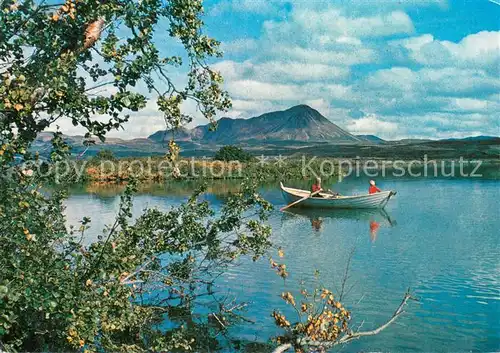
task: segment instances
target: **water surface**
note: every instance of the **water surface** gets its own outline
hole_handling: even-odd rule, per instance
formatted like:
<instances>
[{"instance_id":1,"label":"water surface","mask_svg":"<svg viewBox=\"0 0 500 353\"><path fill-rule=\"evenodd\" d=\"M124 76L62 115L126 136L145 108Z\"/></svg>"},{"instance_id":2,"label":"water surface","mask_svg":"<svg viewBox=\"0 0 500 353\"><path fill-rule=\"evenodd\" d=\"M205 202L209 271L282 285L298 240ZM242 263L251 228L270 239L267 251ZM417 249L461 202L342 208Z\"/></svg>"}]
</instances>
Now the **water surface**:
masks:
<instances>
[{"instance_id":1,"label":"water surface","mask_svg":"<svg viewBox=\"0 0 500 353\"><path fill-rule=\"evenodd\" d=\"M379 179L379 188L397 190L398 194L388 205L385 212L351 211L320 211L278 212L283 203L278 185L262 187L263 196L277 206L270 219L273 230L273 242L283 248L290 277L285 283L271 270L267 258L255 263L244 260L232 268L219 283L221 291L230 291L238 300L251 302L245 316L256 323L233 328L233 334L237 337L261 342L280 332L269 315L274 308L289 312L278 295L286 289L298 294L298 282L302 280L313 286L315 270L319 270L322 284L333 289L339 288L349 254L353 251L349 282L352 287L345 301L346 306L352 311L354 323L366 330L372 329L386 321L396 309L408 286L421 301L409 305L406 312L397 322L377 336L364 338L342 348L346 351L412 351L419 352L500 351L500 221L498 217L500 189L500 182L496 180L470 179L414 179ZM94 234L113 219L119 203L118 190L86 189L76 190L67 202L68 221L74 225L84 213L92 218ZM135 215L148 206L166 209L185 201L194 186L189 184L147 186L135 199L134 208ZM367 179L347 178L341 183L327 185L343 194L362 193L367 189ZM225 194L235 190L236 184L218 182L212 185L207 197L217 210ZM299 182L289 182L290 186L304 186Z\"/></svg>"}]
</instances>

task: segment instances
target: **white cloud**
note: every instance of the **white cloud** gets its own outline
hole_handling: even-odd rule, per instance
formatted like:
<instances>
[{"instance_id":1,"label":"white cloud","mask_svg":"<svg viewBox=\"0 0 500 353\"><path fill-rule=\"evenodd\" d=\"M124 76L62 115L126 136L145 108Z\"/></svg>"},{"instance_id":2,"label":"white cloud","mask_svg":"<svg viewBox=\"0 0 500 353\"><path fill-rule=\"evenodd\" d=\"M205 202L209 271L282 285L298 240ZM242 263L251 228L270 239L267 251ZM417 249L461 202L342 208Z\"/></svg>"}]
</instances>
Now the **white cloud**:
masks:
<instances>
[{"instance_id":1,"label":"white cloud","mask_svg":"<svg viewBox=\"0 0 500 353\"><path fill-rule=\"evenodd\" d=\"M326 81L343 79L348 76L350 71L348 67L292 61L284 61L272 60L259 63L254 63L247 61L240 63L228 60L213 65L213 68L221 72L221 73L226 80L230 80L248 78L265 82L295 82L318 81Z\"/></svg>"},{"instance_id":2,"label":"white cloud","mask_svg":"<svg viewBox=\"0 0 500 353\"><path fill-rule=\"evenodd\" d=\"M482 31L467 36L457 43L449 41L440 41L430 34L423 35L418 37L409 38L391 42L390 45L403 47L408 50L410 58L419 64L433 66L447 66L486 67L490 67L498 73L499 69L498 64L500 60L500 31Z\"/></svg>"},{"instance_id":3,"label":"white cloud","mask_svg":"<svg viewBox=\"0 0 500 353\"><path fill-rule=\"evenodd\" d=\"M248 53L249 51L253 51L258 48L258 44L256 40L251 38L240 38L229 42L225 42L221 43L221 47L225 54L233 54Z\"/></svg>"},{"instance_id":4,"label":"white cloud","mask_svg":"<svg viewBox=\"0 0 500 353\"><path fill-rule=\"evenodd\" d=\"M405 13L401 11L393 11L389 13L376 15L368 17L351 17L345 16L338 8L330 8L320 12L312 10L293 11L292 18L293 23L308 33L321 34L327 33L339 36L348 36L357 38L370 37L378 37L404 33L405 34L411 33L414 29L413 24L409 16Z\"/></svg>"},{"instance_id":5,"label":"white cloud","mask_svg":"<svg viewBox=\"0 0 500 353\"><path fill-rule=\"evenodd\" d=\"M347 126L347 130L352 133L357 134L374 134L380 136L388 136L394 134L398 129L398 123L384 121L375 115L371 114L366 116L359 119L352 120Z\"/></svg>"},{"instance_id":6,"label":"white cloud","mask_svg":"<svg viewBox=\"0 0 500 353\"><path fill-rule=\"evenodd\" d=\"M353 0L334 6L327 0L307 1L291 0L285 16L283 12L283 3L277 0L269 0L264 9L279 7L262 25L261 37L249 44L244 41L231 43L235 53L240 54L239 48L246 46L254 48L245 61L228 61L220 63L220 68L228 74L226 87L237 100L233 110L240 116L247 117L301 103L309 104L332 120L356 133L375 134L385 137L429 136L436 137L481 132L488 134L498 134L499 91L500 33L484 31L468 35L455 42L440 40L431 34L412 36L416 29L406 10L425 6L446 9L448 4L446 0L378 0L375 7L373 0ZM353 121L352 116L365 114ZM247 4L242 3L240 8L246 7L249 12ZM235 0L231 6L239 6Z\"/></svg>"},{"instance_id":7,"label":"white cloud","mask_svg":"<svg viewBox=\"0 0 500 353\"><path fill-rule=\"evenodd\" d=\"M217 63L211 66L213 70L219 71L222 75L225 81L229 82L229 81L243 77L247 71L251 69L253 65L250 61L238 62L233 61L229 60L225 60Z\"/></svg>"},{"instance_id":8,"label":"white cloud","mask_svg":"<svg viewBox=\"0 0 500 353\"><path fill-rule=\"evenodd\" d=\"M236 98L263 100L299 100L305 98L305 94L298 86L289 84L275 84L252 80L247 79L243 80L231 81L226 84L226 87L232 96Z\"/></svg>"},{"instance_id":9,"label":"white cloud","mask_svg":"<svg viewBox=\"0 0 500 353\"><path fill-rule=\"evenodd\" d=\"M446 68L423 68L415 71L404 67L394 67L392 68L379 70L367 76L364 81L360 82L357 86L358 90L363 90L368 94L372 92L371 96L400 98L404 96L416 94L423 102L436 96L446 96L467 97L473 94L476 98L490 95L500 90L500 80L491 76L485 71L476 69Z\"/></svg>"},{"instance_id":10,"label":"white cloud","mask_svg":"<svg viewBox=\"0 0 500 353\"><path fill-rule=\"evenodd\" d=\"M450 103L446 109L457 111L479 112L484 111L488 109L488 100L483 100L468 98L454 98Z\"/></svg>"},{"instance_id":11,"label":"white cloud","mask_svg":"<svg viewBox=\"0 0 500 353\"><path fill-rule=\"evenodd\" d=\"M310 63L316 63L336 65L343 65L350 66L354 65L374 62L378 56L373 49L367 48L342 48L330 50L311 48L304 48L293 45L276 44L269 52L274 57L284 57L299 61Z\"/></svg>"},{"instance_id":12,"label":"white cloud","mask_svg":"<svg viewBox=\"0 0 500 353\"><path fill-rule=\"evenodd\" d=\"M466 135L480 132L484 134L499 134L498 121L500 81L500 32L484 31L468 35L456 42L441 40L432 34L415 35L419 30L405 11L421 7L447 8L447 0L376 0L356 0L336 2L334 7L331 0L290 0L286 2L279 0L222 0L209 10L209 15L242 17L250 13L261 23L260 37L235 39L221 45L228 58L211 65L225 77L224 86L233 98L233 109L223 116L247 118L271 111L286 109L296 104L308 104L339 125L359 134L375 134L387 138L432 136L439 137ZM147 109L133 116L125 131L110 136L131 137L146 136L155 130L164 128L163 117L149 104ZM196 110L195 104L186 104L186 110L195 116L194 125L208 122ZM174 81L185 83L185 76Z\"/></svg>"},{"instance_id":13,"label":"white cloud","mask_svg":"<svg viewBox=\"0 0 500 353\"><path fill-rule=\"evenodd\" d=\"M254 66L255 76L264 79L269 79L273 81L287 80L294 81L323 81L335 79L344 78L349 75L349 69L345 67L340 67L329 65L312 63L296 62L269 61Z\"/></svg>"}]
</instances>

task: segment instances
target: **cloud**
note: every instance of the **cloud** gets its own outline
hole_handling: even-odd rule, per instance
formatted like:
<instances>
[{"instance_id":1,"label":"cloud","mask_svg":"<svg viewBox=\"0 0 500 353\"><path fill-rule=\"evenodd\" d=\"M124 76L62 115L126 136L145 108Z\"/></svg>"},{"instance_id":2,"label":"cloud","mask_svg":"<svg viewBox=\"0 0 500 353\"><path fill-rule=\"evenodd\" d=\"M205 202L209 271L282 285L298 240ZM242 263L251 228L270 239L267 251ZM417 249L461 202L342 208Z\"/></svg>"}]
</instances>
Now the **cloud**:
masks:
<instances>
[{"instance_id":1,"label":"cloud","mask_svg":"<svg viewBox=\"0 0 500 353\"><path fill-rule=\"evenodd\" d=\"M306 97L305 93L297 85L287 84L275 84L247 79L242 80L231 81L226 84L226 87L233 97L238 98L249 99L276 100L280 101L287 100L300 100Z\"/></svg>"},{"instance_id":2,"label":"cloud","mask_svg":"<svg viewBox=\"0 0 500 353\"><path fill-rule=\"evenodd\" d=\"M373 63L377 58L377 54L375 50L368 48L344 48L328 49L306 48L293 45L283 44L278 43L269 50L268 54L274 57L288 58L306 63L317 63L335 65L340 65L351 66L361 64Z\"/></svg>"},{"instance_id":3,"label":"cloud","mask_svg":"<svg viewBox=\"0 0 500 353\"><path fill-rule=\"evenodd\" d=\"M360 106L365 106L367 111L375 112L381 114L401 114L418 112L425 113L431 111L449 111L451 102L459 102L463 105L474 100L482 100L491 101L494 94L500 90L500 80L490 76L484 71L480 70L453 68L425 68L414 70L404 67L395 67L393 68L379 70L370 74L363 80L357 83L353 89L360 93ZM455 104L455 112L459 106Z\"/></svg>"},{"instance_id":4,"label":"cloud","mask_svg":"<svg viewBox=\"0 0 500 353\"><path fill-rule=\"evenodd\" d=\"M453 66L485 68L489 68L499 73L500 49L500 31L482 31L467 36L457 43L449 41L442 41L435 39L433 35L427 34L417 37L408 38L390 42L392 46L403 48L407 50L409 58L415 62L422 65L442 67Z\"/></svg>"},{"instance_id":5,"label":"cloud","mask_svg":"<svg viewBox=\"0 0 500 353\"><path fill-rule=\"evenodd\" d=\"M399 10L365 16L357 16L347 15L344 9L329 5L319 10L307 8L294 8L285 19L276 19L264 21L262 28L262 35L258 44L260 60L270 56L274 58L285 58L306 63L317 63L341 66L349 66L376 62L379 57L377 50L369 41L389 36L411 34L414 30L414 26L409 16L404 12Z\"/></svg>"},{"instance_id":6,"label":"cloud","mask_svg":"<svg viewBox=\"0 0 500 353\"><path fill-rule=\"evenodd\" d=\"M255 50L258 48L258 44L256 40L251 38L241 38L229 42L225 42L221 43L221 48L225 54L234 54L247 53Z\"/></svg>"},{"instance_id":7,"label":"cloud","mask_svg":"<svg viewBox=\"0 0 500 353\"><path fill-rule=\"evenodd\" d=\"M240 63L234 61L226 60L213 65L213 68L221 72L226 79L233 79L250 78L265 82L296 82L319 81L331 81L347 78L350 72L349 67L329 65L316 63L307 63L296 61L285 61L271 60L260 63L254 63L247 61Z\"/></svg>"},{"instance_id":8,"label":"cloud","mask_svg":"<svg viewBox=\"0 0 500 353\"><path fill-rule=\"evenodd\" d=\"M498 135L500 77L500 32L484 31L468 34L455 41L438 39L442 29L437 28L435 33L419 32L421 26L439 11L448 10L448 2L444 0L410 0L404 1L376 0L356 0L333 4L325 0L309 1L289 0L286 7L280 0L269 0L259 9L254 8L244 1L225 1L225 11L258 14L262 24L259 38L248 40L236 40L228 44L230 58L215 65L226 78L226 88L235 100L233 116L248 117L302 103L309 104L333 121L355 133L376 134L386 138L430 136L434 137L459 136L481 132ZM423 7L427 8L416 25L408 14Z\"/></svg>"},{"instance_id":9,"label":"cloud","mask_svg":"<svg viewBox=\"0 0 500 353\"><path fill-rule=\"evenodd\" d=\"M500 110L500 99L497 95L496 100L493 96L490 100L486 99L462 98L454 98L450 100L448 104L443 110L454 112L467 113L498 113Z\"/></svg>"},{"instance_id":10,"label":"cloud","mask_svg":"<svg viewBox=\"0 0 500 353\"><path fill-rule=\"evenodd\" d=\"M316 0L312 1L296 0L224 0L216 3L208 9L209 14L218 16L224 14L237 12L238 13L247 13L265 15L274 15L277 13L285 12L289 9L295 9L299 10L310 9L318 11L329 7L333 4L331 0ZM448 0L406 0L402 1L390 0L352 0L347 3L350 12L358 14L361 13L376 13L381 11L400 10L404 10L413 8L434 7L445 9L448 4Z\"/></svg>"},{"instance_id":11,"label":"cloud","mask_svg":"<svg viewBox=\"0 0 500 353\"><path fill-rule=\"evenodd\" d=\"M259 77L263 79L268 79L273 81L286 80L303 82L304 81L325 81L346 78L349 74L349 69L345 67L339 67L330 65L314 63L295 62L271 61L255 65L254 70L255 76Z\"/></svg>"},{"instance_id":12,"label":"cloud","mask_svg":"<svg viewBox=\"0 0 500 353\"><path fill-rule=\"evenodd\" d=\"M382 14L366 17L349 17L344 15L342 11L336 8L331 8L321 12L310 10L296 11L292 13L292 23L299 27L308 33L334 35L338 37L345 36L357 38L372 37L380 37L403 33L405 34L412 33L414 29L413 23L408 15L402 11L393 11L386 14Z\"/></svg>"},{"instance_id":13,"label":"cloud","mask_svg":"<svg viewBox=\"0 0 500 353\"><path fill-rule=\"evenodd\" d=\"M322 82L318 79L301 83L292 81L284 75L275 82L279 75L272 80L262 81L255 78L263 76L249 74L255 67L247 61L243 66L251 69L237 71L237 62L225 62L220 66L233 73L225 88L238 100L234 107L238 112L231 116L249 117L273 110L284 109L295 104L303 103L311 105L331 120L355 133L377 134L383 137L392 137L416 134L416 130L422 130L421 124L436 125L426 132L439 133L452 132L451 126L460 124L460 129L468 128L477 130L481 125L467 119L477 117L471 113L480 113L483 129L488 130L495 123L493 118L500 108L499 97L495 93L500 90L500 80L491 77L483 70L452 68L431 68L411 69L407 67L399 67L377 70L349 84ZM433 117L434 121L423 117ZM444 129L445 125L450 125L449 129ZM357 114L360 110L366 113ZM259 102L263 103L259 109Z\"/></svg>"},{"instance_id":14,"label":"cloud","mask_svg":"<svg viewBox=\"0 0 500 353\"><path fill-rule=\"evenodd\" d=\"M441 39L441 24L435 27L432 16L448 9L447 0L358 0L335 2L328 0L223 0L208 8L208 16L218 16L238 27L233 33L224 33L228 41L223 42L222 47L226 55L224 60L216 61L211 67L221 72L225 80L224 87L233 98L233 108L225 116L249 118L269 111L286 109L297 104L308 104L336 123L355 133L374 134L387 138L412 137L445 137L480 133L499 135L498 122L500 79L500 31L478 31L450 41ZM125 131L110 135L133 137L146 136L154 130L164 128L163 118L152 104L147 109L133 116ZM196 110L196 104L185 104L186 111L196 116L192 125L208 122ZM462 29L447 28L446 36L457 35ZM238 21L245 17L245 28L239 28ZM185 77L174 77L175 82L185 83ZM409 14L420 16L416 22Z\"/></svg>"},{"instance_id":15,"label":"cloud","mask_svg":"<svg viewBox=\"0 0 500 353\"><path fill-rule=\"evenodd\" d=\"M380 119L374 114L371 114L366 116L359 119L352 120L347 126L347 130L352 133L357 134L376 134L382 136L386 136L393 135L398 129L398 123L384 121Z\"/></svg>"},{"instance_id":16,"label":"cloud","mask_svg":"<svg viewBox=\"0 0 500 353\"><path fill-rule=\"evenodd\" d=\"M421 133L433 138L462 137L478 135L498 135L499 131L499 125L498 121L492 120L491 115L476 113L456 115L444 112L433 112L422 115L414 116L409 116L404 119L399 118L400 127L405 134L415 136ZM418 126L414 126L416 121L418 121Z\"/></svg>"}]
</instances>

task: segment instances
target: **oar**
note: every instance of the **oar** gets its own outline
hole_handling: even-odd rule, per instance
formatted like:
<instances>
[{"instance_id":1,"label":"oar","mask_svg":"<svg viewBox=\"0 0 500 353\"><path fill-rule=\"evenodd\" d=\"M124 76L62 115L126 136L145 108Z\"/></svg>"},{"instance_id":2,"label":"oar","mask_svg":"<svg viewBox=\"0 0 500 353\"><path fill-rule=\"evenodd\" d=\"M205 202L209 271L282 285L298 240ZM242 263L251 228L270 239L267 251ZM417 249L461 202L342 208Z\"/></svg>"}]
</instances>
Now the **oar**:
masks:
<instances>
[{"instance_id":1,"label":"oar","mask_svg":"<svg viewBox=\"0 0 500 353\"><path fill-rule=\"evenodd\" d=\"M281 208L280 211L282 211L301 202L321 192L323 190L318 190L290 204Z\"/></svg>"}]
</instances>

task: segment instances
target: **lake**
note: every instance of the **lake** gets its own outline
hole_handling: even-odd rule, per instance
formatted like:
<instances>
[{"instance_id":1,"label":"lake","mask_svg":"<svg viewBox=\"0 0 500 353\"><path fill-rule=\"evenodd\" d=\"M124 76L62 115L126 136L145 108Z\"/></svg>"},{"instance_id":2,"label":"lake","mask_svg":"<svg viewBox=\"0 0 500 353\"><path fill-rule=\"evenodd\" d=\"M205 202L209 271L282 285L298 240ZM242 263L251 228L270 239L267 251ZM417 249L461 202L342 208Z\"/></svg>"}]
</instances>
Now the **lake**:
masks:
<instances>
[{"instance_id":1,"label":"lake","mask_svg":"<svg viewBox=\"0 0 500 353\"><path fill-rule=\"evenodd\" d=\"M362 324L361 330L369 330L382 324L395 312L408 286L419 301L408 304L405 314L379 335L360 339L343 348L346 352L369 351L406 351L423 352L500 351L500 226L499 211L500 181L480 179L407 178L377 179L379 188L397 190L397 196L390 201L384 212L352 211L278 212L284 204L278 185L262 186L261 193L276 206L269 221L273 228L272 242L284 249L285 257L279 261L286 263L290 276L285 282L274 273L267 258L255 262L242 260L220 280L219 291L228 291L239 300L249 302L245 316L256 323L234 327L231 332L240 339L262 342L279 333L270 315L274 308L292 314L278 295L284 290L298 295L299 281L304 281L313 290L315 270L319 271L321 284L333 290L339 287L350 252L352 256L348 283L351 288L344 303L353 315L354 328ZM113 219L118 207L120 187L104 189L87 186L73 191L67 202L68 223L76 225L82 215L90 216L93 224L88 240ZM190 183L146 186L135 198L134 213L138 214L146 207L165 209L184 201L193 187ZM327 186L343 194L363 193L367 188L367 180L363 178L347 178L339 183L331 183ZM235 190L235 184L218 182L210 186L207 198L216 209L220 207L224 194ZM287 182L289 186L304 187L304 183Z\"/></svg>"}]
</instances>

